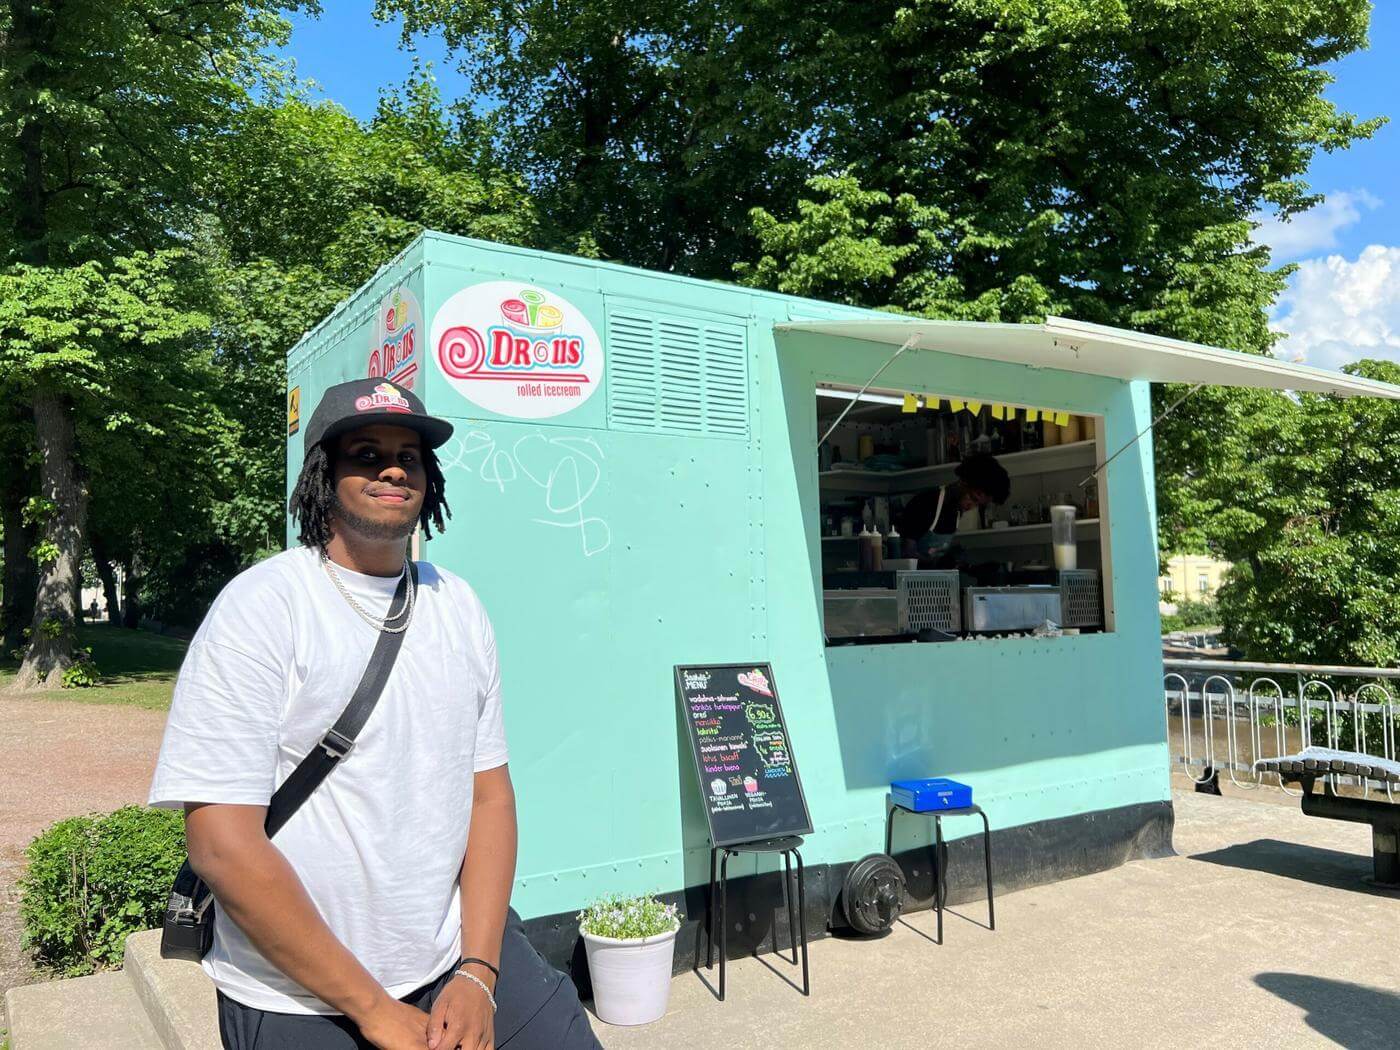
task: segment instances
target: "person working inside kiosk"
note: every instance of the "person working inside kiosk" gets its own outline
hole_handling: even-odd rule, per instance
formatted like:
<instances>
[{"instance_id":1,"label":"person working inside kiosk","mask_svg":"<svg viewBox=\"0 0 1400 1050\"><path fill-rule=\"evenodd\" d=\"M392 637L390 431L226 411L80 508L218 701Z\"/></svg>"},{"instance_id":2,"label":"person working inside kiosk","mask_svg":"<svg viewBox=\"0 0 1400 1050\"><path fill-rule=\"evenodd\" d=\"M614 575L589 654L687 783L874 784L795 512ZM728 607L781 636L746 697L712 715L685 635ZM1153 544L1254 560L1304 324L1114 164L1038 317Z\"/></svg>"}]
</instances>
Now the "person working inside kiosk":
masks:
<instances>
[{"instance_id":1,"label":"person working inside kiosk","mask_svg":"<svg viewBox=\"0 0 1400 1050\"><path fill-rule=\"evenodd\" d=\"M989 453L975 453L961 462L955 469L956 479L946 485L919 493L906 503L895 524L903 540L905 557L919 557L920 568L951 568L956 560L955 538L959 517L965 512L992 503L1003 504L1010 495L1010 479L1005 469Z\"/></svg>"}]
</instances>

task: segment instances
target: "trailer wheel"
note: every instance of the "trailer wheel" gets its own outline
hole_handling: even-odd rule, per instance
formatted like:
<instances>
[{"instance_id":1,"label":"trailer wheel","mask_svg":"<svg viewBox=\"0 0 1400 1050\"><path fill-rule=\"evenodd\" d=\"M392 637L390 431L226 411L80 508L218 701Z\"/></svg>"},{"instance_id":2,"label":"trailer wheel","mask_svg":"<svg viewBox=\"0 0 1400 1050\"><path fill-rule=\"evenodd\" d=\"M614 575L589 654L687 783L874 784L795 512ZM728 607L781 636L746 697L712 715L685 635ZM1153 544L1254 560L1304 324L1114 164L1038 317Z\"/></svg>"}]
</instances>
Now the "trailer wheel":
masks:
<instances>
[{"instance_id":1,"label":"trailer wheel","mask_svg":"<svg viewBox=\"0 0 1400 1050\"><path fill-rule=\"evenodd\" d=\"M892 857L882 853L874 853L863 858L850 868L843 883L842 894L842 906L847 922L859 934L870 935L882 933L890 929L901 914L905 890L905 882L902 870Z\"/></svg>"}]
</instances>

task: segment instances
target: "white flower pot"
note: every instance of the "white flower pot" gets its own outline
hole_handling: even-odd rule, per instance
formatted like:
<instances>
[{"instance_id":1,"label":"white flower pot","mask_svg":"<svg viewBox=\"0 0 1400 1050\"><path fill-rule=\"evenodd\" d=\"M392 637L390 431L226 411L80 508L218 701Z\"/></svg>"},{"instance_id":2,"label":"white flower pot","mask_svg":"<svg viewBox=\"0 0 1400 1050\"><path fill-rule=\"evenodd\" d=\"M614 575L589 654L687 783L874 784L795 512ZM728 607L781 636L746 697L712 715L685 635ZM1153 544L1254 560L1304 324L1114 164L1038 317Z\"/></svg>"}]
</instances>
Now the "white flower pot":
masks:
<instances>
[{"instance_id":1,"label":"white flower pot","mask_svg":"<svg viewBox=\"0 0 1400 1050\"><path fill-rule=\"evenodd\" d=\"M606 1023L617 1025L641 1025L660 1019L666 1011L670 991L675 940L678 930L647 938L617 939L583 933L597 1016Z\"/></svg>"}]
</instances>

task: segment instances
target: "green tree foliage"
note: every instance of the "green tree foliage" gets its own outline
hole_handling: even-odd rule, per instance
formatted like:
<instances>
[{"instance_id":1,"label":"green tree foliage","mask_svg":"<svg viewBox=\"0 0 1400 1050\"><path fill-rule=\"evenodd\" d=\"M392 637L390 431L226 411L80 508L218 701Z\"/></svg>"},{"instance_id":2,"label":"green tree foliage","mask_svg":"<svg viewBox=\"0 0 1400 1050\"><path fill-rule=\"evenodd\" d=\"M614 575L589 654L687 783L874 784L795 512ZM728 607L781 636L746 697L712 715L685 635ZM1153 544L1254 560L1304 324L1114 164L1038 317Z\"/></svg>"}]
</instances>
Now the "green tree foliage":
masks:
<instances>
[{"instance_id":1,"label":"green tree foliage","mask_svg":"<svg viewBox=\"0 0 1400 1050\"><path fill-rule=\"evenodd\" d=\"M638 0L630 3L377 0L380 17L403 16L406 33L441 32L481 94L499 104L491 116L495 149L528 172L553 244L586 242L625 262L933 317L1016 322L1058 314L1263 354L1274 344L1265 314L1288 277L1252 239L1252 218L1263 209L1290 218L1319 202L1304 180L1311 157L1371 135L1380 123L1342 112L1323 96L1331 63L1366 45L1368 0L878 0L857 4L820 0ZM1218 523L1253 513L1235 474L1261 419L1288 413L1293 402L1264 392L1201 390L1157 431L1158 492L1163 550L1191 549L1218 540ZM1300 608L1262 564L1228 610L1244 633L1248 608L1268 610L1278 587L1283 608ZM1238 534L1223 553L1248 565ZM1159 408L1186 391L1157 390ZM1311 409L1322 419L1337 406L1323 400ZM1351 608L1375 610L1374 595Z\"/></svg>"},{"instance_id":2,"label":"green tree foliage","mask_svg":"<svg viewBox=\"0 0 1400 1050\"><path fill-rule=\"evenodd\" d=\"M1228 639L1254 659L1392 666L1400 661L1400 404L1387 400L1268 395L1256 401L1253 411L1232 416L1228 439L1217 452L1218 467L1203 474L1192 491L1205 505L1198 537L1235 566L1218 599ZM1391 383L1400 382L1400 365L1367 361L1352 370Z\"/></svg>"},{"instance_id":3,"label":"green tree foliage","mask_svg":"<svg viewBox=\"0 0 1400 1050\"><path fill-rule=\"evenodd\" d=\"M509 4L477 0L376 0L380 18L402 17L406 34L439 33L458 54L479 99L495 101L483 147L526 176L538 200L546 245L570 252L602 255L639 266L709 277L728 277L734 260L748 255L748 209L791 202L815 167L807 134L829 96L831 81L852 68L837 52L859 46L840 35L881 12L873 5L816 0L530 0Z\"/></svg>"},{"instance_id":4,"label":"green tree foliage","mask_svg":"<svg viewBox=\"0 0 1400 1050\"><path fill-rule=\"evenodd\" d=\"M536 223L521 180L499 174L481 155L479 129L448 117L426 75L386 96L374 120L361 124L336 106L310 103L266 54L289 33L281 12L318 6L287 0L211 4L190 0L79 0L41 5L15 1L0 4L0 271L6 283L0 377L11 410L0 429L17 437L10 447L33 446L40 479L25 485L10 479L0 493L6 536L8 635L19 630L9 591L33 588L40 598L29 620L32 644L15 688L58 683L71 656L74 590L84 544L90 544L103 572L124 567L129 594L145 590L158 616L194 623L226 577L280 544L282 531L284 354L299 336L427 226L530 244ZM17 572L32 527L37 583Z\"/></svg>"},{"instance_id":5,"label":"green tree foliage","mask_svg":"<svg viewBox=\"0 0 1400 1050\"><path fill-rule=\"evenodd\" d=\"M24 686L60 684L72 656L76 559L87 537L90 478L114 491L98 512L122 515L125 528L159 527L161 516L142 517L153 497L188 491L192 484L183 464L174 462L181 450L219 428L220 420L206 398L214 382L207 355L195 352L191 341L208 327L206 316L186 308L178 285L191 266L182 252L117 257L109 266L93 261L66 267L15 266L0 274L0 379L9 397L32 404L39 446L45 458L39 494L30 504L30 515L40 537L32 552L41 574L29 649L20 673Z\"/></svg>"},{"instance_id":6,"label":"green tree foliage","mask_svg":"<svg viewBox=\"0 0 1400 1050\"><path fill-rule=\"evenodd\" d=\"M303 5L266 0L213 4L187 0L79 0L39 4L12 0L0 5L0 205L0 263L19 302L9 314L1 384L17 393L10 405L28 407L39 461L39 496L47 510L36 558L40 565L29 650L13 687L57 686L72 658L77 579L89 515L85 449L79 445L79 420L114 414L118 426L129 422L123 403L106 400L132 373L158 367L143 360L147 350L179 341L170 321L185 311L164 302L149 308L160 316L148 322L132 304L161 285L163 263L134 254L160 252L176 244L206 143L244 99L253 79L268 68L262 52L288 32L280 10Z\"/></svg>"},{"instance_id":7,"label":"green tree foliage","mask_svg":"<svg viewBox=\"0 0 1400 1050\"><path fill-rule=\"evenodd\" d=\"M425 227L484 239L534 243L535 215L521 179L478 159L486 137L478 121L452 119L429 75L419 73L401 88L385 93L373 119L361 124L336 104L314 103L293 91L236 114L214 152L201 190L217 222L229 259L236 264L262 259L284 269L311 265L344 288L354 289Z\"/></svg>"},{"instance_id":8,"label":"green tree foliage","mask_svg":"<svg viewBox=\"0 0 1400 1050\"><path fill-rule=\"evenodd\" d=\"M285 356L295 341L426 228L529 245L537 237L535 212L521 180L479 161L477 129L449 118L430 78L417 75L401 88L384 94L374 119L361 123L333 103L312 103L296 90L273 93L264 103L232 113L199 186L203 210L193 230L205 271L200 300L212 320L208 341L221 379L218 402L238 424L231 440L211 445L212 465L222 484L204 507L206 515L181 543L163 544L147 556L146 588L155 613L171 622L194 623L231 573L282 545L285 508Z\"/></svg>"},{"instance_id":9,"label":"green tree foliage","mask_svg":"<svg viewBox=\"0 0 1400 1050\"><path fill-rule=\"evenodd\" d=\"M215 4L188 0L70 0L58 4L8 0L0 8L0 212L10 218L0 236L5 257L39 265L107 258L139 249L153 250L167 245L173 220L189 203L189 191L205 161L200 144L244 101L251 82L272 71L262 55L269 45L286 41L288 25L278 12L316 4L259 0Z\"/></svg>"},{"instance_id":10,"label":"green tree foliage","mask_svg":"<svg viewBox=\"0 0 1400 1050\"><path fill-rule=\"evenodd\" d=\"M1089 320L1124 323L1133 311L1166 310L1166 290L1194 280L1182 263L1208 267L1247 245L1246 217L1267 201L1288 213L1315 202L1300 178L1316 148L1338 148L1375 129L1324 101L1325 64L1364 45L1370 5L1364 0L949 0L939 3L740 0L469 2L377 0L381 17L403 16L406 32L441 32L482 95L495 101L495 147L526 170L561 243L585 237L624 262L715 277L729 277L733 261L755 255L748 211L759 206L783 222L826 205L839 186L819 182L806 206L797 202L807 178L849 176L859 189L888 196L888 224L875 235L885 246L908 248L881 283L857 289L859 302L915 309L983 299L1034 280L1052 307Z\"/></svg>"}]
</instances>

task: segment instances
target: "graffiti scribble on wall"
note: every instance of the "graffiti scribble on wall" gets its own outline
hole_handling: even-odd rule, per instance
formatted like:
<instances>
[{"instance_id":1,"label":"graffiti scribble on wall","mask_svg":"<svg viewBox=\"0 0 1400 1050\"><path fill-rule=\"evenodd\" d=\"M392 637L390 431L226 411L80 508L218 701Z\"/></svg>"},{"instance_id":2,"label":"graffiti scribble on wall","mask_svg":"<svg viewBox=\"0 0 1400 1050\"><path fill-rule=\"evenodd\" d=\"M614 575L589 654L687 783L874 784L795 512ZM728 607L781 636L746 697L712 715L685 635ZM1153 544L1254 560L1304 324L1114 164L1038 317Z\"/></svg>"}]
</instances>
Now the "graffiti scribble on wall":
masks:
<instances>
[{"instance_id":1,"label":"graffiti scribble on wall","mask_svg":"<svg viewBox=\"0 0 1400 1050\"><path fill-rule=\"evenodd\" d=\"M523 482L541 490L545 516L533 518L533 522L553 527L578 530L583 554L588 558L607 549L612 539L609 525L603 518L588 513L586 504L601 484L604 454L595 440L588 437L524 435L507 450L486 432L474 430L453 439L438 452L444 471L455 469L468 474L504 493L508 486Z\"/></svg>"}]
</instances>

